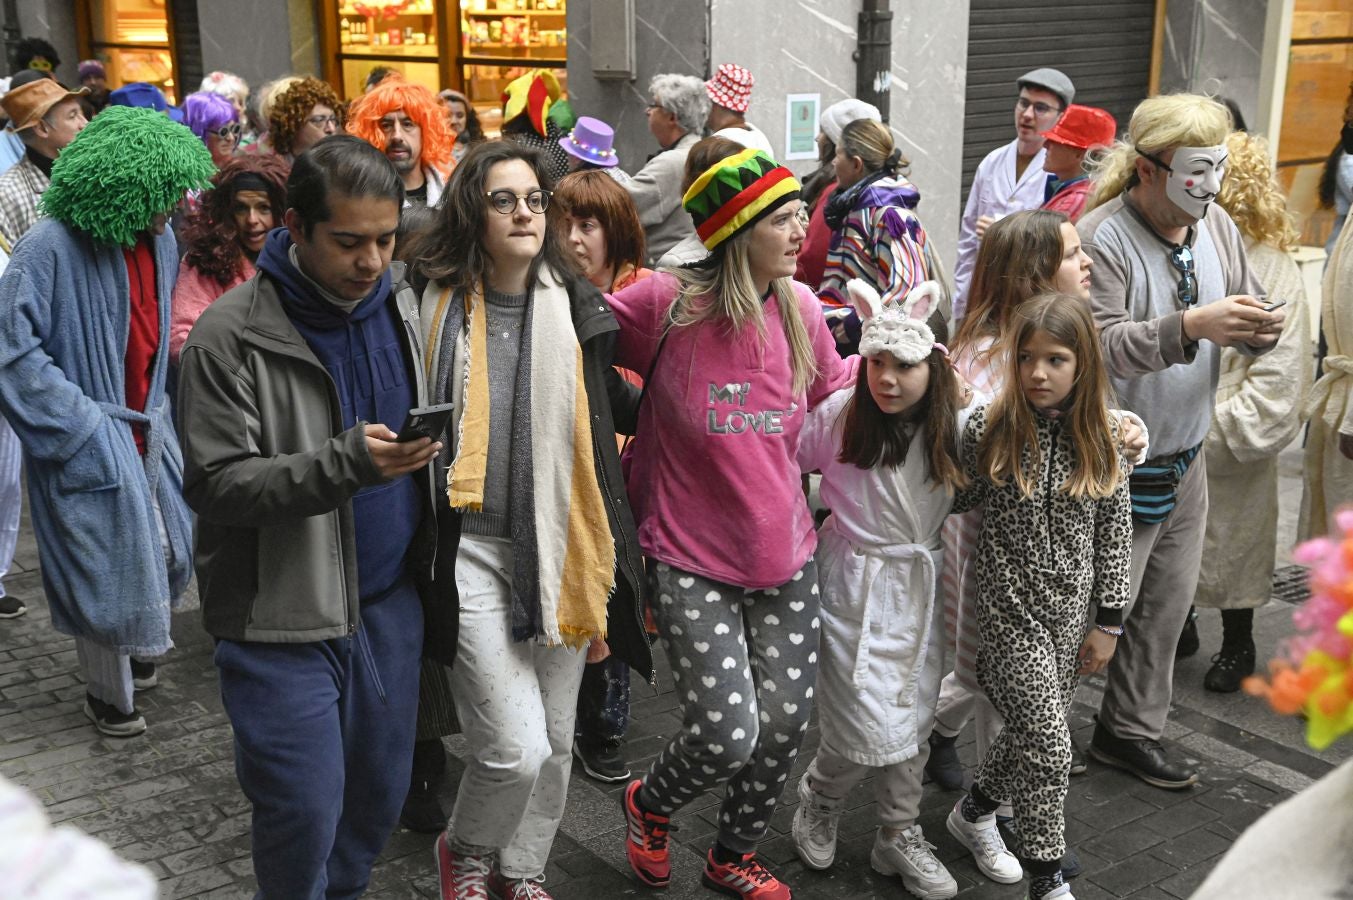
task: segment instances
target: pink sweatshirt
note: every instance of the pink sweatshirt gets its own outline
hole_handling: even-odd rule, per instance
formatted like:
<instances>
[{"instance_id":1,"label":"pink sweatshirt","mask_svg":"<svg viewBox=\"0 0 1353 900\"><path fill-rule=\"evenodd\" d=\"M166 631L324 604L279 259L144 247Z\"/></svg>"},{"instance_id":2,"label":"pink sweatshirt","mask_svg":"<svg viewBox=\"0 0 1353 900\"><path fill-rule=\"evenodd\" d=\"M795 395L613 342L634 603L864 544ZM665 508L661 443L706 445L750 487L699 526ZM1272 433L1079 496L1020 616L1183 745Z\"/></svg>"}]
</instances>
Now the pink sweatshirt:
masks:
<instances>
[{"instance_id":1,"label":"pink sweatshirt","mask_svg":"<svg viewBox=\"0 0 1353 900\"><path fill-rule=\"evenodd\" d=\"M170 362L177 365L181 351L195 322L209 305L225 293L252 277L255 271L254 265L246 259L243 264L243 273L223 287L215 278L203 274L185 261L181 261L172 299L170 338Z\"/></svg>"},{"instance_id":2,"label":"pink sweatshirt","mask_svg":"<svg viewBox=\"0 0 1353 900\"><path fill-rule=\"evenodd\" d=\"M763 343L753 328L735 338L719 323L672 329L663 347L643 401L628 486L644 554L680 569L743 588L764 589L785 584L805 563L816 547L816 535L803 492L796 453L806 410L855 378L859 357L843 362L822 316L818 300L807 287L796 283L797 301L821 371L804 395L793 396L789 347L781 323L777 298L764 304L766 339ZM677 293L677 279L661 272L610 297L620 327L614 363L642 374L648 373L668 309Z\"/></svg>"}]
</instances>

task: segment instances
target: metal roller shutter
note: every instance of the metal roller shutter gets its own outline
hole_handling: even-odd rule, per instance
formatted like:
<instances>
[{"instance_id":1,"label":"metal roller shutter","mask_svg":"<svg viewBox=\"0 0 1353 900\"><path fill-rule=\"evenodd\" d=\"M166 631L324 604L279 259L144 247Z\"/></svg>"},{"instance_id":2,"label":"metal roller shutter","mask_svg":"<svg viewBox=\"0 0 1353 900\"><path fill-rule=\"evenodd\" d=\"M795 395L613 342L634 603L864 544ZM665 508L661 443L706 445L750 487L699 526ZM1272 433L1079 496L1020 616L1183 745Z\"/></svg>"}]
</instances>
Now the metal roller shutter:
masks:
<instances>
[{"instance_id":1,"label":"metal roller shutter","mask_svg":"<svg viewBox=\"0 0 1353 900\"><path fill-rule=\"evenodd\" d=\"M1046 65L1067 73L1076 88L1076 102L1104 108L1114 115L1122 132L1135 105L1148 95L1156 0L1032 0L1018 4L1007 0L971 0L969 31L962 188L964 201L977 164L993 149L1014 139L1014 82L1021 74Z\"/></svg>"}]
</instances>

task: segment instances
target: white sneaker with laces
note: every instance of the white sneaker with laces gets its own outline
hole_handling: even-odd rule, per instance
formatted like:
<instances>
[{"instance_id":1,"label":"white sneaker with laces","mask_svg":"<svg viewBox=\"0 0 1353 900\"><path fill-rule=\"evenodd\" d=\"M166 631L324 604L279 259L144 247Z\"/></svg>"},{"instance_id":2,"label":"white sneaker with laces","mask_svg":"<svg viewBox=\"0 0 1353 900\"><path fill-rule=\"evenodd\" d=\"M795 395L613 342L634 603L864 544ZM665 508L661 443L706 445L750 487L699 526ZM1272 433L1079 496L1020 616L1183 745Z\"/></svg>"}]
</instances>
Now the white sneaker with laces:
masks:
<instances>
[{"instance_id":1,"label":"white sneaker with laces","mask_svg":"<svg viewBox=\"0 0 1353 900\"><path fill-rule=\"evenodd\" d=\"M1037 898L1032 898L1032 895L1025 895L1031 900L1074 900L1069 884L1063 883L1052 891Z\"/></svg>"},{"instance_id":2,"label":"white sneaker with laces","mask_svg":"<svg viewBox=\"0 0 1353 900\"><path fill-rule=\"evenodd\" d=\"M927 842L919 825L912 825L891 839L886 838L882 828L878 831L870 857L871 866L882 875L900 876L906 889L921 900L942 900L956 896L958 888L957 882L933 853L935 846Z\"/></svg>"},{"instance_id":3,"label":"white sneaker with laces","mask_svg":"<svg viewBox=\"0 0 1353 900\"><path fill-rule=\"evenodd\" d=\"M1015 856L1008 851L997 829L995 813L981 817L976 823L969 823L961 816L961 799L951 811L946 822L949 832L972 853L977 867L987 878L1000 883L1013 884L1023 879L1023 870Z\"/></svg>"},{"instance_id":4,"label":"white sneaker with laces","mask_svg":"<svg viewBox=\"0 0 1353 900\"><path fill-rule=\"evenodd\" d=\"M833 800L816 793L809 785L809 777L806 771L799 783L800 804L792 821L792 836L797 854L807 867L817 870L825 870L831 866L835 858L838 823L845 806L844 799Z\"/></svg>"}]
</instances>

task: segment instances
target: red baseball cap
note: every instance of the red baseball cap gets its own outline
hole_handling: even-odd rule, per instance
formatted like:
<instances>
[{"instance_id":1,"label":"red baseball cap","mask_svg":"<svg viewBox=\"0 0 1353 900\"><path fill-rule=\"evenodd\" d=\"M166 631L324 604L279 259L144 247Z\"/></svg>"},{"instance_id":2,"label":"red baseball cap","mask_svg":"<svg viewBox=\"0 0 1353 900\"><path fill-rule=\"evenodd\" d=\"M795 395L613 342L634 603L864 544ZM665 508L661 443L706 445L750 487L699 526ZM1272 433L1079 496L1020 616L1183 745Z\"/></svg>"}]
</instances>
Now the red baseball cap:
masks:
<instances>
[{"instance_id":1,"label":"red baseball cap","mask_svg":"<svg viewBox=\"0 0 1353 900\"><path fill-rule=\"evenodd\" d=\"M1083 150L1109 146L1114 142L1117 132L1116 119L1105 110L1095 107L1070 104L1056 125L1043 135L1046 141L1067 145Z\"/></svg>"}]
</instances>

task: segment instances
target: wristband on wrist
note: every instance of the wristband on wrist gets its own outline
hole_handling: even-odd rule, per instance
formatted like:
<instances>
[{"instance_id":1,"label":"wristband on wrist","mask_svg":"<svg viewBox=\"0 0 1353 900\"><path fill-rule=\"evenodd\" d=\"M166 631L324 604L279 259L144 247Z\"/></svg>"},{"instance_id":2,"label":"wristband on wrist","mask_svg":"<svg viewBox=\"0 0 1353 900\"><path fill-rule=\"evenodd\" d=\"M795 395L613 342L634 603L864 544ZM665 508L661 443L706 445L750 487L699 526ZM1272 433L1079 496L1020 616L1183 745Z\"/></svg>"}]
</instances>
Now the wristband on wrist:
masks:
<instances>
[{"instance_id":1,"label":"wristband on wrist","mask_svg":"<svg viewBox=\"0 0 1353 900\"><path fill-rule=\"evenodd\" d=\"M1108 626L1096 623L1095 623L1094 627L1100 631L1116 638L1121 637L1124 632L1123 626Z\"/></svg>"}]
</instances>

